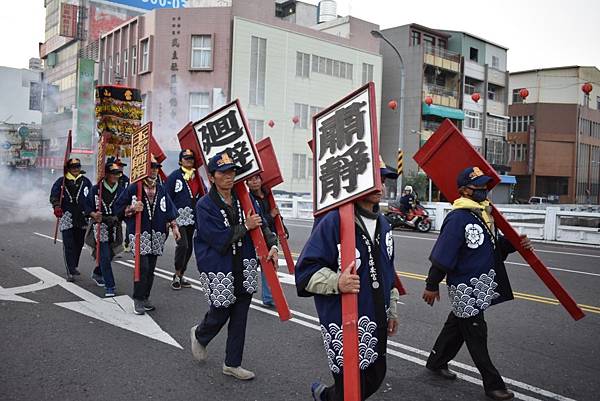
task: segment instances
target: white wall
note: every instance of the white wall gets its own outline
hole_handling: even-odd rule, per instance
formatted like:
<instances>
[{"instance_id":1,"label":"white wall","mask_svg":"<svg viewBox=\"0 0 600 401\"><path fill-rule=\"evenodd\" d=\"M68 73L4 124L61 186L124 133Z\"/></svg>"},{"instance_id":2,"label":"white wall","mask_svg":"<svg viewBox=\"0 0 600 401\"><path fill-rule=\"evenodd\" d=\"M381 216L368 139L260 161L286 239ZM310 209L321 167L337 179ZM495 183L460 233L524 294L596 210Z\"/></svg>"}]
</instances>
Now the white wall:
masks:
<instances>
[{"instance_id":1,"label":"white wall","mask_svg":"<svg viewBox=\"0 0 600 401\"><path fill-rule=\"evenodd\" d=\"M3 96L0 96L0 122L4 122L16 124L23 123L32 123L41 124L41 111L29 110L30 86L30 81L40 82L40 72L24 69L20 69L5 67L0 67L0 92Z\"/></svg>"},{"instance_id":2,"label":"white wall","mask_svg":"<svg viewBox=\"0 0 600 401\"><path fill-rule=\"evenodd\" d=\"M291 121L295 114L294 104L298 103L321 107L329 106L362 85L362 63L373 64L373 80L376 88L377 122L380 115L382 60L380 56L283 29L235 17L234 22L232 62L231 99L239 98L248 119L265 120L264 136L270 136L276 150L279 164L285 180L277 189L295 192L312 192L312 176L305 179L292 179L293 153L301 154L313 158L306 143L312 136L311 120L307 129L301 129ZM265 100L265 106L249 105L249 90L251 35L265 38L267 42ZM343 79L310 71L309 78L296 77L296 51L334 59L353 64L353 80ZM276 124L271 129L266 123L271 119Z\"/></svg>"}]
</instances>

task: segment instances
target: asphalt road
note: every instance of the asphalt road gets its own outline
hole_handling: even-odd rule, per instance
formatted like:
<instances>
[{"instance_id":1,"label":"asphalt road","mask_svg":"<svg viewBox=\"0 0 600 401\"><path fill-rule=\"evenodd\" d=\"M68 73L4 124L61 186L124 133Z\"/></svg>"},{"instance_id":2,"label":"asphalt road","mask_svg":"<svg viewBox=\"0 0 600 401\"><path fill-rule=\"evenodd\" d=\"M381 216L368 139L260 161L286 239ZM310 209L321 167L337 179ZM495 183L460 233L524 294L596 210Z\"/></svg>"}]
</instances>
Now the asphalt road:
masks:
<instances>
[{"instance_id":1,"label":"asphalt road","mask_svg":"<svg viewBox=\"0 0 600 401\"><path fill-rule=\"evenodd\" d=\"M64 273L61 244L53 245L51 238L54 226L51 221L34 220L0 226L0 400L310 400L310 385L315 379L331 382L312 299L298 298L285 266L279 269L284 291L295 318L282 324L274 311L262 307L257 293L250 312L243 366L255 371L257 378L250 382L240 382L221 373L226 333L225 328L208 347L209 359L204 363L195 363L190 354L189 329L203 317L208 305L198 287L174 292L169 286L175 244L169 239L165 256L159 257L157 275L151 297L158 309L141 319L131 313L132 259L130 254L117 258L113 264L117 285L118 299L103 300L103 289L95 285L90 278L93 262L87 250L83 251L78 282L71 286L62 280ZM550 292L518 255L510 255L507 266L517 299L494 307L486 313L492 358L510 388L523 400L600 400L600 249L535 244L540 256L588 315L575 323ZM401 324L398 335L392 338L388 350L388 373L383 385L371 400L485 400L479 377L465 348L450 368L459 373L459 381L449 382L430 376L422 365L450 309L444 293L440 303L431 308L420 299L428 267L427 258L436 235L397 231L395 236L397 268L408 291L399 307ZM310 232L311 222L288 221L292 250L297 256ZM198 279L194 260L189 265L188 277Z\"/></svg>"}]
</instances>

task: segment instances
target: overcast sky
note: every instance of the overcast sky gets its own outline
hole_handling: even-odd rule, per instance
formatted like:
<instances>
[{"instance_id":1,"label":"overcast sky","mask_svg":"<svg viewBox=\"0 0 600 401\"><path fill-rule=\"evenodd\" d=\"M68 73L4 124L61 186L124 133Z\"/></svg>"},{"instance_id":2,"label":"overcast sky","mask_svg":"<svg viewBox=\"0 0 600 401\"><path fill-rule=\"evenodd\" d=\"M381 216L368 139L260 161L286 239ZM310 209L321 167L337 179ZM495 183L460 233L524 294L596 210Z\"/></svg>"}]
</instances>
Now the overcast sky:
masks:
<instances>
[{"instance_id":1,"label":"overcast sky","mask_svg":"<svg viewBox=\"0 0 600 401\"><path fill-rule=\"evenodd\" d=\"M436 0L416 1L396 0L338 0L338 15L351 15L380 25L382 29L414 22L424 26L469 32L509 48L508 67L510 71L570 65L600 66L600 0ZM44 40L44 0L22 0L12 1L2 0L0 4L0 65L20 68L27 67L29 58L38 56L38 43ZM318 0L304 0L317 5Z\"/></svg>"}]
</instances>

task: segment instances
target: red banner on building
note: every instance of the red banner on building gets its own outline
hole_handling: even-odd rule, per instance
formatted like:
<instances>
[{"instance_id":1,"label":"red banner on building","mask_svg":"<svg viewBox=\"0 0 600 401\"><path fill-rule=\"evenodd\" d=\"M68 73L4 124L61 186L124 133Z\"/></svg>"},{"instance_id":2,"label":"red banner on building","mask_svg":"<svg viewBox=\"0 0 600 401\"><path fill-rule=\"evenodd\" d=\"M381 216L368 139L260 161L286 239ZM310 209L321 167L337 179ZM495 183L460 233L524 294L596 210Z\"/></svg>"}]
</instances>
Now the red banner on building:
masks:
<instances>
[{"instance_id":1,"label":"red banner on building","mask_svg":"<svg viewBox=\"0 0 600 401\"><path fill-rule=\"evenodd\" d=\"M78 18L79 6L65 3L62 3L61 6L60 16L59 31L60 36L73 38L77 37L77 28Z\"/></svg>"}]
</instances>

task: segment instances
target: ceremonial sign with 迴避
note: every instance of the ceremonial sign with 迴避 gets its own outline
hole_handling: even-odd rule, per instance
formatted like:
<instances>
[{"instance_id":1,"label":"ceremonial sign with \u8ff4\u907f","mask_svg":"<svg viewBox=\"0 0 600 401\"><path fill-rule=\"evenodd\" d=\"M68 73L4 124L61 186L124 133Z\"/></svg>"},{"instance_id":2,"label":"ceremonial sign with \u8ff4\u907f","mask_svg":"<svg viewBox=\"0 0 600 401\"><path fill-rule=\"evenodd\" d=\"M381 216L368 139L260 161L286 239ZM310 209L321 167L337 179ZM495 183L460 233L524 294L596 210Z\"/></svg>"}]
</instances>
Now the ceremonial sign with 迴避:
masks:
<instances>
[{"instance_id":1,"label":"ceremonial sign with \u8ff4\u907f","mask_svg":"<svg viewBox=\"0 0 600 401\"><path fill-rule=\"evenodd\" d=\"M150 151L150 147L152 131L152 122L149 122L133 133L131 137L132 143L131 167L130 180L132 184L145 178L150 174L150 159L151 155Z\"/></svg>"},{"instance_id":2,"label":"ceremonial sign with \u8ff4\u907f","mask_svg":"<svg viewBox=\"0 0 600 401\"><path fill-rule=\"evenodd\" d=\"M237 166L235 182L239 182L263 170L258 153L254 145L238 99L215 111L193 125L200 145L204 165L208 166L209 159L220 152L227 152Z\"/></svg>"},{"instance_id":3,"label":"ceremonial sign with \u8ff4\u907f","mask_svg":"<svg viewBox=\"0 0 600 401\"><path fill-rule=\"evenodd\" d=\"M314 214L317 215L367 194L380 187L375 103L373 83L369 83L313 117L314 177L313 184Z\"/></svg>"}]
</instances>

